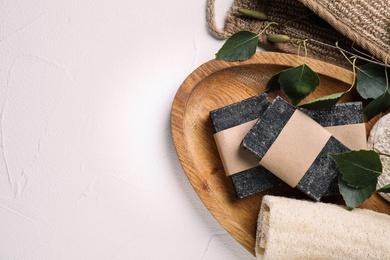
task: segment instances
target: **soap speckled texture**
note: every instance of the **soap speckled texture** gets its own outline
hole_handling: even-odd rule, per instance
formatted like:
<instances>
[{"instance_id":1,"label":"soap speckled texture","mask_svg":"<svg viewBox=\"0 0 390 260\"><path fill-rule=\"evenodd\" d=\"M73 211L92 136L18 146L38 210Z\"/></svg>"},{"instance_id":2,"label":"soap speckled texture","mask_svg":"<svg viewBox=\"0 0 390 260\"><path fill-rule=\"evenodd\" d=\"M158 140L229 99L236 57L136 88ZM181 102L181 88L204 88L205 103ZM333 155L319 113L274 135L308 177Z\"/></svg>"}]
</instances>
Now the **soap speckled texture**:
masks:
<instances>
[{"instance_id":1,"label":"soap speckled texture","mask_svg":"<svg viewBox=\"0 0 390 260\"><path fill-rule=\"evenodd\" d=\"M336 105L329 109L325 110L314 111L314 110L301 109L301 111L308 115L314 120L324 127L351 124L357 124L364 123L362 102L349 102L345 103L341 103Z\"/></svg>"},{"instance_id":2,"label":"soap speckled texture","mask_svg":"<svg viewBox=\"0 0 390 260\"><path fill-rule=\"evenodd\" d=\"M329 157L328 153L342 153L350 150L342 144L336 139L332 136L326 144L311 166L302 178L297 185L297 188L306 193L310 197L318 201L322 196L326 195L330 195L329 193L334 192L334 184L337 179L338 173L338 169L334 161Z\"/></svg>"},{"instance_id":3,"label":"soap speckled texture","mask_svg":"<svg viewBox=\"0 0 390 260\"><path fill-rule=\"evenodd\" d=\"M243 198L269 189L278 185L283 182L276 176L262 166L259 166L237 173L230 176L234 185L236 192L238 198Z\"/></svg>"},{"instance_id":4,"label":"soap speckled texture","mask_svg":"<svg viewBox=\"0 0 390 260\"><path fill-rule=\"evenodd\" d=\"M250 121L256 119L258 119L261 114L263 114L270 104L268 97L266 93L257 95L236 103L211 111L210 114L214 127L215 131L219 132L227 129Z\"/></svg>"},{"instance_id":5,"label":"soap speckled texture","mask_svg":"<svg viewBox=\"0 0 390 260\"><path fill-rule=\"evenodd\" d=\"M235 126L242 124L260 117L268 107L270 103L267 94L260 94L244 100L209 112L216 132L222 131ZM280 179L261 166L259 166L234 174L230 176L234 186L238 198L242 198L269 189L283 182Z\"/></svg>"},{"instance_id":6,"label":"soap speckled texture","mask_svg":"<svg viewBox=\"0 0 390 260\"><path fill-rule=\"evenodd\" d=\"M263 114L261 118L253 127L248 133L243 140L243 146L249 150L256 155L259 159L263 158L266 153L271 146L274 142L282 130L293 114L295 110L291 105L278 96L272 103L269 107Z\"/></svg>"},{"instance_id":7,"label":"soap speckled texture","mask_svg":"<svg viewBox=\"0 0 390 260\"><path fill-rule=\"evenodd\" d=\"M243 140L243 146L252 152L261 160L274 142L285 125L294 113L295 109L289 104L281 98L277 97L262 116L261 120L258 121ZM297 188L313 199L318 200L323 196L336 176L338 172L337 168L333 160L327 155L329 152L338 153L350 150L333 137L331 137L326 144L311 166L304 175L297 185Z\"/></svg>"},{"instance_id":8,"label":"soap speckled texture","mask_svg":"<svg viewBox=\"0 0 390 260\"><path fill-rule=\"evenodd\" d=\"M363 111L363 107L362 102L349 102L337 104L331 108L326 110L321 110L317 111L313 110L302 109L300 110L309 116L321 125L325 127L331 126L335 126L351 124L355 124L364 123ZM335 195L339 194L338 183L337 177L335 178L330 185L330 186L323 196L328 196Z\"/></svg>"}]
</instances>

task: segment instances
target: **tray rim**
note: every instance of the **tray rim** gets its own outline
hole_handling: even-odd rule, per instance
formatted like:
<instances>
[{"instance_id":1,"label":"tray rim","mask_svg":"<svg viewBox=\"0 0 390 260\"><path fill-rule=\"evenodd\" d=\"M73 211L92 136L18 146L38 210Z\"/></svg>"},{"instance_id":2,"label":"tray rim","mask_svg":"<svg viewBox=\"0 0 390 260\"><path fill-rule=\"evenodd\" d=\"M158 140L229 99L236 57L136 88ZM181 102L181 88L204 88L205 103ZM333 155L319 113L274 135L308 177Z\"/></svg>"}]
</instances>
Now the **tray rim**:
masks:
<instances>
[{"instance_id":1,"label":"tray rim","mask_svg":"<svg viewBox=\"0 0 390 260\"><path fill-rule=\"evenodd\" d=\"M201 177L196 174L194 162L190 161L185 154L190 152L185 146L186 153L178 153L178 147L180 140L184 135L185 126L183 120L182 124L178 123L179 117L184 118L188 101L192 93L196 88L198 84L208 77L215 73L230 68L251 65L272 65L292 67L302 64L304 62L310 66L315 71L320 74L334 79L334 75L341 72L342 77L336 79L350 86L353 82L353 72L342 67L322 61L317 60L310 58L304 58L291 54L271 52L258 52L251 58L244 61L233 61L235 62L214 59L204 63L194 70L183 82L177 91L172 104L171 117L171 128L174 145L182 167L191 185L195 190L198 196L213 216L232 237L251 253L254 255L254 247L248 246L248 241L244 238L238 238L231 233L226 227L231 225L224 212L224 205L214 196L206 195L214 193L207 185L200 188L194 182L206 183L206 180L202 180ZM207 189L209 193L201 192L202 189ZM233 227L238 230L241 227Z\"/></svg>"}]
</instances>

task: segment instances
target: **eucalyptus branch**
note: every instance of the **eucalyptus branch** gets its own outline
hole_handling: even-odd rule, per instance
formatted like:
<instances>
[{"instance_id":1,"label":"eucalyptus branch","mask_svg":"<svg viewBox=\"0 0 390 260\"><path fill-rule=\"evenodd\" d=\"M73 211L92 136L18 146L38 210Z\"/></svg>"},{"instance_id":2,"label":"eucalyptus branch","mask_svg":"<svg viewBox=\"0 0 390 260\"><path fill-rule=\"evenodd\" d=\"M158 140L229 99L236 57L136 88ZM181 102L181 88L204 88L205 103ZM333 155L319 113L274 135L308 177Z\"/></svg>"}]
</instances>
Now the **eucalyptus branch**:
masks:
<instances>
[{"instance_id":1,"label":"eucalyptus branch","mask_svg":"<svg viewBox=\"0 0 390 260\"><path fill-rule=\"evenodd\" d=\"M355 47L355 43L354 41L351 47L354 51L364 57L368 58L370 60L378 62L382 62L381 61L372 55L371 55L367 53L365 53L359 50Z\"/></svg>"},{"instance_id":2,"label":"eucalyptus branch","mask_svg":"<svg viewBox=\"0 0 390 260\"><path fill-rule=\"evenodd\" d=\"M313 39L308 39L308 41L315 43L320 44L327 47L338 50L362 60L375 64L385 67L390 67L390 65L385 63L368 58L361 56L346 50L342 48L337 45L333 45L329 44Z\"/></svg>"},{"instance_id":3,"label":"eucalyptus branch","mask_svg":"<svg viewBox=\"0 0 390 260\"><path fill-rule=\"evenodd\" d=\"M267 29L272 25L278 25L278 23L277 22L269 21L263 29L262 31L257 34L259 36L263 34L266 30Z\"/></svg>"},{"instance_id":4,"label":"eucalyptus branch","mask_svg":"<svg viewBox=\"0 0 390 260\"><path fill-rule=\"evenodd\" d=\"M300 54L300 50L302 45L303 45L304 51L304 63L306 63L307 53L307 46L306 44L307 40L299 40L301 41L297 42L298 44L298 48L297 55L299 60Z\"/></svg>"},{"instance_id":5,"label":"eucalyptus branch","mask_svg":"<svg viewBox=\"0 0 390 260\"><path fill-rule=\"evenodd\" d=\"M355 57L352 62L353 74L353 81L350 88L349 88L348 92L351 91L355 84L356 80L356 68L357 68L355 64L356 64L356 57Z\"/></svg>"},{"instance_id":6,"label":"eucalyptus branch","mask_svg":"<svg viewBox=\"0 0 390 260\"><path fill-rule=\"evenodd\" d=\"M354 71L355 69L355 62L357 58L354 54L353 56L349 58L345 53L345 50L344 50L340 48L339 49L339 50L342 55L353 67ZM338 47L338 42L336 42L335 46ZM351 59L355 60L352 63Z\"/></svg>"},{"instance_id":7,"label":"eucalyptus branch","mask_svg":"<svg viewBox=\"0 0 390 260\"><path fill-rule=\"evenodd\" d=\"M385 153L381 152L378 152L378 154L383 156L388 157L390 158L390 154Z\"/></svg>"}]
</instances>

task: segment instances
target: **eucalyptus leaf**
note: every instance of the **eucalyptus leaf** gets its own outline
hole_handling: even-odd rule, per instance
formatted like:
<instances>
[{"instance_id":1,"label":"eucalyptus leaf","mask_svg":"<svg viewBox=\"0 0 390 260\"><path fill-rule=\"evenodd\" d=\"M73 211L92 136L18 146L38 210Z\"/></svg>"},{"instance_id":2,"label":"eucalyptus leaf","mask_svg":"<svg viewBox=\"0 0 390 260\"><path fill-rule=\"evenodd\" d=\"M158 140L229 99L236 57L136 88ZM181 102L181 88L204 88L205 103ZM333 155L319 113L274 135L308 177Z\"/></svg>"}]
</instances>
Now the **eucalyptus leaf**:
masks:
<instances>
[{"instance_id":1,"label":"eucalyptus leaf","mask_svg":"<svg viewBox=\"0 0 390 260\"><path fill-rule=\"evenodd\" d=\"M378 178L382 172L382 166L379 155L378 153L372 150L361 150L357 151L351 151L343 153L337 154L330 154L330 155L336 163L339 169L343 179L351 186L357 188L366 186L374 182L376 183Z\"/></svg>"},{"instance_id":2,"label":"eucalyptus leaf","mask_svg":"<svg viewBox=\"0 0 390 260\"><path fill-rule=\"evenodd\" d=\"M266 91L268 93L273 91L280 90L281 86L280 87L279 79L280 73L279 73L272 76L267 83L265 92Z\"/></svg>"},{"instance_id":3,"label":"eucalyptus leaf","mask_svg":"<svg viewBox=\"0 0 390 260\"><path fill-rule=\"evenodd\" d=\"M299 106L299 107L312 110L324 110L329 109L335 105L347 92L343 92L341 93L337 93L322 97L306 103Z\"/></svg>"},{"instance_id":4,"label":"eucalyptus leaf","mask_svg":"<svg viewBox=\"0 0 390 260\"><path fill-rule=\"evenodd\" d=\"M387 91L375 99L371 102L364 108L363 112L367 119L368 120L372 119L374 117L378 114L382 112L384 112L390 109L390 95Z\"/></svg>"},{"instance_id":5,"label":"eucalyptus leaf","mask_svg":"<svg viewBox=\"0 0 390 260\"><path fill-rule=\"evenodd\" d=\"M390 184L388 184L379 189L376 191L379 192L390 193Z\"/></svg>"},{"instance_id":6,"label":"eucalyptus leaf","mask_svg":"<svg viewBox=\"0 0 390 260\"><path fill-rule=\"evenodd\" d=\"M339 182L338 182L340 194L341 194L346 204L348 209L351 210L356 207L360 205L365 201L371 197L371 196L375 191L376 187L376 183L373 182L366 186L360 188L356 188L349 185L348 184L345 180L344 181L340 175L339 176Z\"/></svg>"},{"instance_id":7,"label":"eucalyptus leaf","mask_svg":"<svg viewBox=\"0 0 390 260\"><path fill-rule=\"evenodd\" d=\"M284 92L291 102L291 104L295 106L316 89L320 82L319 76L306 64L302 64L302 65L289 69L280 72L279 79L280 86L282 91Z\"/></svg>"},{"instance_id":8,"label":"eucalyptus leaf","mask_svg":"<svg viewBox=\"0 0 390 260\"><path fill-rule=\"evenodd\" d=\"M255 54L259 38L258 34L253 33L248 31L239 31L227 39L225 43L221 48L216 54L217 59L233 61L238 61L245 60L251 57Z\"/></svg>"},{"instance_id":9,"label":"eucalyptus leaf","mask_svg":"<svg viewBox=\"0 0 390 260\"><path fill-rule=\"evenodd\" d=\"M358 67L357 73L357 85L356 85L358 93L365 99L371 98L375 99L382 95L386 90L386 84L385 67L372 63L368 63Z\"/></svg>"}]
</instances>

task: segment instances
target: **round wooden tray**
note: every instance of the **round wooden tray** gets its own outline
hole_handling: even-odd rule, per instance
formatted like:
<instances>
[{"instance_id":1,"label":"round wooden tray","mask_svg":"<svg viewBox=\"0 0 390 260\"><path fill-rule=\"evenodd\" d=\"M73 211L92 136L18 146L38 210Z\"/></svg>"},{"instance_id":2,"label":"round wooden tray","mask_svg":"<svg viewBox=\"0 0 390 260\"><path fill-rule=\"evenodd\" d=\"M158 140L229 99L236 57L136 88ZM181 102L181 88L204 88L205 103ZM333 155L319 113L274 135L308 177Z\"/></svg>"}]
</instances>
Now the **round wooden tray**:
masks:
<instances>
[{"instance_id":1,"label":"round wooden tray","mask_svg":"<svg viewBox=\"0 0 390 260\"><path fill-rule=\"evenodd\" d=\"M256 225L262 197L266 194L294 197L305 197L300 192L286 185L282 185L261 193L237 200L231 179L225 175L213 137L214 131L211 120L209 115L210 111L245 99L263 92L267 81L274 75L284 69L302 64L304 60L299 58L295 55L267 52L258 52L251 59L241 62L229 62L218 60L212 60L202 65L187 77L178 90L173 102L171 117L171 123L173 138L177 153L185 173L200 198L209 210L224 228L243 246L254 255L254 250ZM307 100L329 94L347 90L352 85L353 75L350 71L331 64L311 59L305 59L306 63L320 75L321 83L317 89ZM390 204L378 195L374 195L360 207L390 214ZM359 96L353 92L343 98L342 102L359 100ZM343 204L342 198L339 196L327 199L328 202ZM377 119L375 118L366 124L367 134Z\"/></svg>"}]
</instances>

